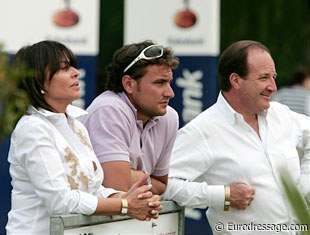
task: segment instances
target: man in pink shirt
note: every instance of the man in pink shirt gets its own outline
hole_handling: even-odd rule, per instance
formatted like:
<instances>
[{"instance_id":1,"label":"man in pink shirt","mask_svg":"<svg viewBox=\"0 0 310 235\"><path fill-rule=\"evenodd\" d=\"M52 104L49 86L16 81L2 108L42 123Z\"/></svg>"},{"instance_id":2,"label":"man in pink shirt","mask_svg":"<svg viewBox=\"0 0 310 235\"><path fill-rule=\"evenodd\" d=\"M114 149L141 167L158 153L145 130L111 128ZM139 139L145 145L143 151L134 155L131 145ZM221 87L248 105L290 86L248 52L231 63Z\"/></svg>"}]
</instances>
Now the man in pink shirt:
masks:
<instances>
[{"instance_id":1,"label":"man in pink shirt","mask_svg":"<svg viewBox=\"0 0 310 235\"><path fill-rule=\"evenodd\" d=\"M155 44L151 41L144 41L139 43L126 45L117 50L114 54L112 62L105 69L105 91L98 96L87 109L88 113L82 121L88 130L96 154L105 173L103 185L119 190L127 191L133 183L142 177L143 173L149 173L153 193L160 195L165 191L168 177L170 156L179 126L178 113L168 105L170 99L175 96L170 84L173 78L172 70L178 67L180 61L173 54L172 49Z\"/></svg>"}]
</instances>

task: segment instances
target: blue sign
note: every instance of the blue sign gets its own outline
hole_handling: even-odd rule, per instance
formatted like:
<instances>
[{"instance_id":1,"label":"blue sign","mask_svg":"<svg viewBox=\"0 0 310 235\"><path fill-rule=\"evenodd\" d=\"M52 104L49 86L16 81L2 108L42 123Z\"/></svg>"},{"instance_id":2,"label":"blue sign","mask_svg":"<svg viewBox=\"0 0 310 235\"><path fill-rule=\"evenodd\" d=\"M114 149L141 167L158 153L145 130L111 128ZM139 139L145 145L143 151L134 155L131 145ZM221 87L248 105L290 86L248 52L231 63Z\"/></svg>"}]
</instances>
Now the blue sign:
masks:
<instances>
[{"instance_id":1,"label":"blue sign","mask_svg":"<svg viewBox=\"0 0 310 235\"><path fill-rule=\"evenodd\" d=\"M179 114L180 128L190 121L200 113L215 103L218 95L217 72L217 57L213 56L179 56L180 61L180 65L178 69L174 71L174 79L172 85L175 94L175 98L171 99L170 104ZM186 209L185 230L185 235L212 235L212 231L205 214L206 209Z\"/></svg>"},{"instance_id":2,"label":"blue sign","mask_svg":"<svg viewBox=\"0 0 310 235\"><path fill-rule=\"evenodd\" d=\"M178 111L180 120L180 127L187 123L204 110L216 102L218 91L216 73L217 57L213 56L179 56L180 62L180 66L174 73L174 78L172 86L176 96L170 101L170 105Z\"/></svg>"}]
</instances>

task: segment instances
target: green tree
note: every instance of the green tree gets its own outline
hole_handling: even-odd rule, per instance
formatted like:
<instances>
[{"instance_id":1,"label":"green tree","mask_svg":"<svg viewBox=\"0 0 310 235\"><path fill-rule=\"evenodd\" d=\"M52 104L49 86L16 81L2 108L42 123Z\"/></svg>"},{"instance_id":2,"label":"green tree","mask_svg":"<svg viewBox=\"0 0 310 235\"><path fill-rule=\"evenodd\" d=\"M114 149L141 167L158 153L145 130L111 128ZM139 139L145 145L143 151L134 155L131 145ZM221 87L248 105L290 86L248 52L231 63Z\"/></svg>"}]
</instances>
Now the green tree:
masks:
<instances>
[{"instance_id":1,"label":"green tree","mask_svg":"<svg viewBox=\"0 0 310 235\"><path fill-rule=\"evenodd\" d=\"M279 79L276 81L279 87L287 84L296 67L301 64L310 63L310 0L256 0L252 1L246 0L221 0L221 48L224 49L233 42L239 40L247 39L260 41L269 48L275 61Z\"/></svg>"},{"instance_id":2,"label":"green tree","mask_svg":"<svg viewBox=\"0 0 310 235\"><path fill-rule=\"evenodd\" d=\"M1 102L0 107L0 140L9 135L10 135L20 117L26 112L29 102L26 93L22 90L19 87L20 74L25 72L25 71L13 69L10 65L8 59L8 55L1 49L3 48L0 44L0 98Z\"/></svg>"}]
</instances>

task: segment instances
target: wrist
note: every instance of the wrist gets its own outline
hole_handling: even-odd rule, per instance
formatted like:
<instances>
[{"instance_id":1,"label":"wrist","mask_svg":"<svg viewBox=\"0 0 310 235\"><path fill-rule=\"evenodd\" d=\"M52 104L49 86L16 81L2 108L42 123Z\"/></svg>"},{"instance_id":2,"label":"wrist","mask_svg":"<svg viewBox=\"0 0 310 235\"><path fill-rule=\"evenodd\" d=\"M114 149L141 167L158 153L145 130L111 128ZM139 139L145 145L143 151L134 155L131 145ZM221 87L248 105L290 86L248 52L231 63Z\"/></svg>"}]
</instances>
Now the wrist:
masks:
<instances>
[{"instance_id":1,"label":"wrist","mask_svg":"<svg viewBox=\"0 0 310 235\"><path fill-rule=\"evenodd\" d=\"M127 215L128 211L128 203L127 199L121 199L121 215Z\"/></svg>"},{"instance_id":2,"label":"wrist","mask_svg":"<svg viewBox=\"0 0 310 235\"><path fill-rule=\"evenodd\" d=\"M229 211L230 205L230 187L229 185L225 185L224 188L225 193L224 206L224 211Z\"/></svg>"}]
</instances>

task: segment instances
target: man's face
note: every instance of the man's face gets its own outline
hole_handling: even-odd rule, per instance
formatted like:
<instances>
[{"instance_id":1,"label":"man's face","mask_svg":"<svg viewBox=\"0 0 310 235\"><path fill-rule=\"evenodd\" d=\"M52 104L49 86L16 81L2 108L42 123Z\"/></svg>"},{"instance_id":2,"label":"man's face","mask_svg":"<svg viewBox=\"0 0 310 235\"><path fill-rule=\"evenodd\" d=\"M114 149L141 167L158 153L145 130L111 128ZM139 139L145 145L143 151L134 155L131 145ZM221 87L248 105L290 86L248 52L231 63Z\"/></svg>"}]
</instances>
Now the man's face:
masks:
<instances>
[{"instance_id":1,"label":"man's face","mask_svg":"<svg viewBox=\"0 0 310 235\"><path fill-rule=\"evenodd\" d=\"M241 82L241 87L240 92L242 101L244 105L244 108L251 112L255 113L259 113L269 108L270 104L270 99L272 95L277 89L275 81L276 75L275 65L273 60L269 53L261 49L257 48L251 48L248 53L248 75Z\"/></svg>"},{"instance_id":2,"label":"man's face","mask_svg":"<svg viewBox=\"0 0 310 235\"><path fill-rule=\"evenodd\" d=\"M138 81L134 81L134 85L131 94L128 94L128 98L137 110L137 116L138 120L142 120L144 122L155 116L161 116L165 114L170 98L174 98L174 93L171 87L171 82L173 78L173 74L171 68L164 65L148 65L146 74Z\"/></svg>"}]
</instances>

